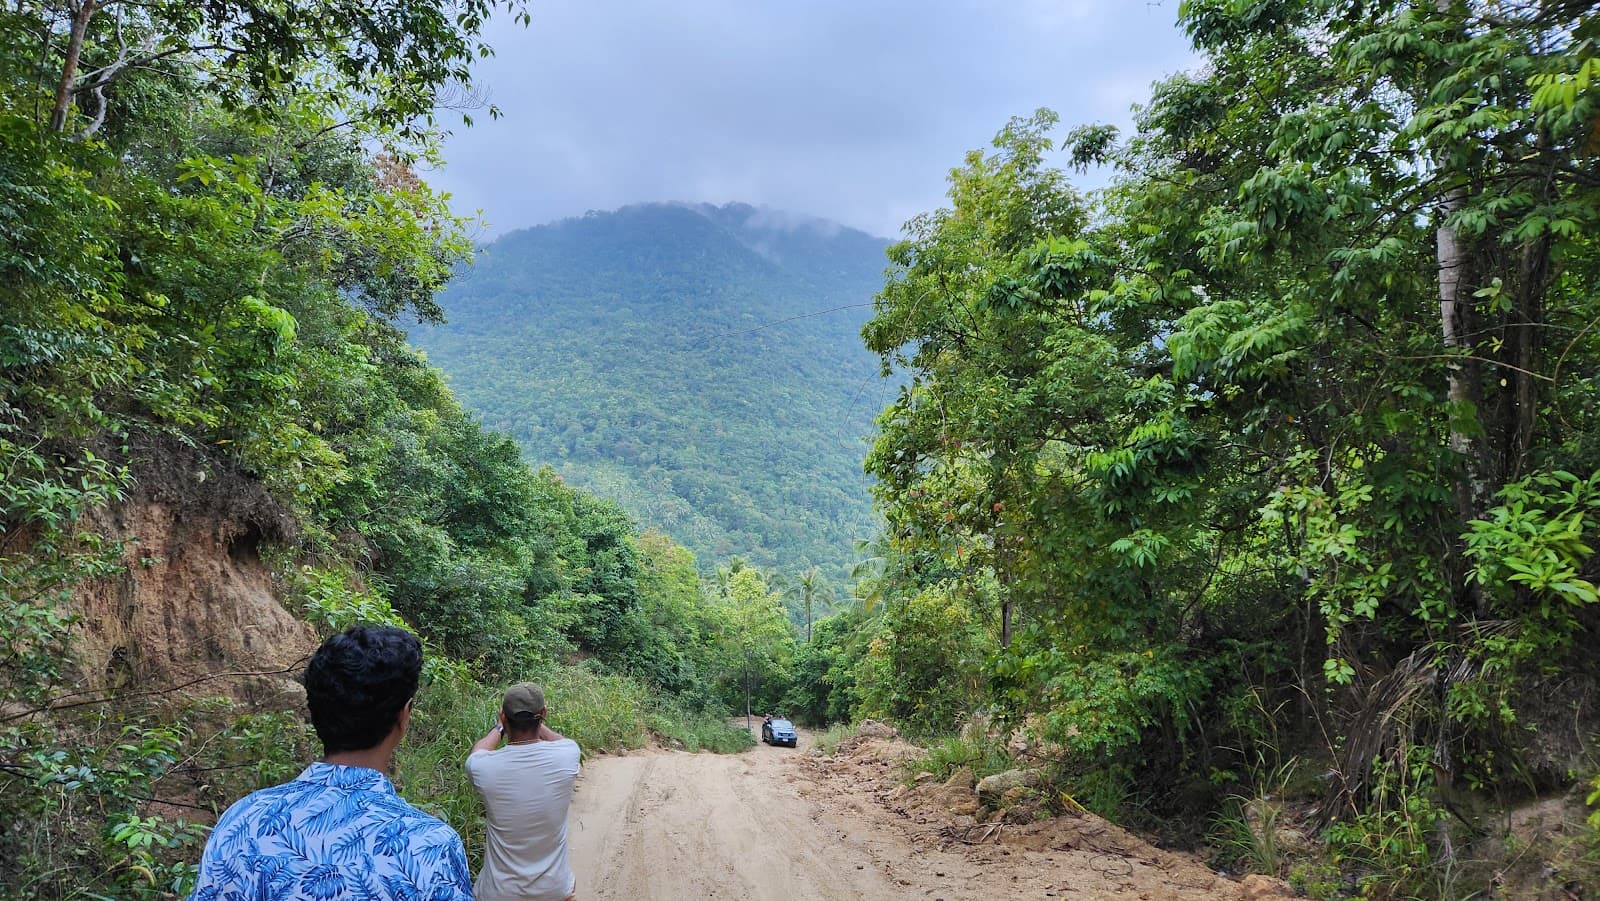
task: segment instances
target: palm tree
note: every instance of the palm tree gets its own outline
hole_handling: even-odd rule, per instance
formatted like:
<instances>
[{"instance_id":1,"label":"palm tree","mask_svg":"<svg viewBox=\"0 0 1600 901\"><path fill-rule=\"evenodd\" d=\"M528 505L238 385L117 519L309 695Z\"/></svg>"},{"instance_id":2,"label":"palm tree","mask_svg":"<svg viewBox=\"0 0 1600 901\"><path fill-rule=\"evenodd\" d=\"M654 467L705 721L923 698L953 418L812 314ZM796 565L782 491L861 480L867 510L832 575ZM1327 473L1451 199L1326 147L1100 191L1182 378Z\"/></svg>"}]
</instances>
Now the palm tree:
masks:
<instances>
[{"instance_id":1,"label":"palm tree","mask_svg":"<svg viewBox=\"0 0 1600 901\"><path fill-rule=\"evenodd\" d=\"M831 607L834 597L834 589L822 574L817 566L811 566L798 577L791 590L798 590L804 613L806 642L810 644L812 637L812 625L815 618L815 608L819 604Z\"/></svg>"},{"instance_id":2,"label":"palm tree","mask_svg":"<svg viewBox=\"0 0 1600 901\"><path fill-rule=\"evenodd\" d=\"M741 557L735 555L729 558L726 564L717 566L706 587L711 596L718 598L725 599L729 596L731 580L735 574L746 568L747 564Z\"/></svg>"},{"instance_id":3,"label":"palm tree","mask_svg":"<svg viewBox=\"0 0 1600 901\"><path fill-rule=\"evenodd\" d=\"M870 615L877 604L883 600L888 589L889 560L893 552L884 535L871 539L858 540L853 548L862 555L861 559L851 567L850 576L853 583L853 596L862 615Z\"/></svg>"}]
</instances>

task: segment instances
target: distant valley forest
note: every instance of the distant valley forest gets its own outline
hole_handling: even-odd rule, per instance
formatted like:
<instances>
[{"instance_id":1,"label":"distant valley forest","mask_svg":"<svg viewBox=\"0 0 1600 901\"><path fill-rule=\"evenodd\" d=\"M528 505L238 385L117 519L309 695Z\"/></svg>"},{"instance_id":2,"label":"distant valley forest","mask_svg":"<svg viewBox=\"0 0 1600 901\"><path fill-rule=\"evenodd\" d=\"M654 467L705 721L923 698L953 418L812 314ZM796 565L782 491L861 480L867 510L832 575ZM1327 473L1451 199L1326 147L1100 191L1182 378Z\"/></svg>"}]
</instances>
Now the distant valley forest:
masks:
<instances>
[{"instance_id":1,"label":"distant valley forest","mask_svg":"<svg viewBox=\"0 0 1600 901\"><path fill-rule=\"evenodd\" d=\"M862 463L874 417L893 389L859 335L884 276L886 241L832 223L743 205L646 204L514 232L484 247L439 298L447 322L412 330L411 339L445 373L454 392L490 428L515 438L532 465L549 465L566 480L619 503L644 525L670 533L707 562L738 555L756 564L798 571L817 564L837 583L844 580L853 546L878 531Z\"/></svg>"}]
</instances>

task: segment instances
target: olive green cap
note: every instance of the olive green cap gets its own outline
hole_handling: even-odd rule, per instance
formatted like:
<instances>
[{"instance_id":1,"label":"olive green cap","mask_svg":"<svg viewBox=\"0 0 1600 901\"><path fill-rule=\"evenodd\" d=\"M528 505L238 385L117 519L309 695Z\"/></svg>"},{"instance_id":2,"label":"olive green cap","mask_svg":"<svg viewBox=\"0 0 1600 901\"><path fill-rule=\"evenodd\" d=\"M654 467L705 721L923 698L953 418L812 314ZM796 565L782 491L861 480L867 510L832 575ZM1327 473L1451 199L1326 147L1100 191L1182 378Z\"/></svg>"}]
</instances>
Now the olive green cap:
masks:
<instances>
[{"instance_id":1,"label":"olive green cap","mask_svg":"<svg viewBox=\"0 0 1600 901\"><path fill-rule=\"evenodd\" d=\"M519 683L508 688L504 696L502 710L508 719L521 714L538 716L544 712L546 706L542 689L539 685L532 683Z\"/></svg>"}]
</instances>

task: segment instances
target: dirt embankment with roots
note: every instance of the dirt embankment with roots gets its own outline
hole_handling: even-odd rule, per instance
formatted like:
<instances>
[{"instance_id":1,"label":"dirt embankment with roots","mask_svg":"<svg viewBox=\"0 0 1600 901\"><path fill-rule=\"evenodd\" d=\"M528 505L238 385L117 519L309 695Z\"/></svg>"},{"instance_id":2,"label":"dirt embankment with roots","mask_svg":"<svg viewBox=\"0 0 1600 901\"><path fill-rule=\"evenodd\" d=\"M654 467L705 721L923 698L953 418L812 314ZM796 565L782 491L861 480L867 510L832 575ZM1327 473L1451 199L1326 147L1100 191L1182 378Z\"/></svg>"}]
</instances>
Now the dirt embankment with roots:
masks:
<instances>
[{"instance_id":1,"label":"dirt embankment with roots","mask_svg":"<svg viewBox=\"0 0 1600 901\"><path fill-rule=\"evenodd\" d=\"M73 645L80 688L98 692L154 694L178 690L192 696L225 695L266 709L303 709L299 673L318 643L315 632L280 602L281 587L262 555L269 545L285 542L297 528L293 516L254 479L172 439L144 439L135 453L133 483L126 501L90 514L87 523L108 540L124 542L121 572L77 586L71 601L81 617Z\"/></svg>"},{"instance_id":2,"label":"dirt embankment with roots","mask_svg":"<svg viewBox=\"0 0 1600 901\"><path fill-rule=\"evenodd\" d=\"M686 898L821 899L925 898L930 899L1060 898L1174 901L1279 899L1292 896L1283 883L1256 876L1239 883L1214 873L1192 856L1160 850L1101 818L1085 812L1026 824L1004 822L982 808L970 777L905 785L903 763L923 751L900 741L888 727L870 723L830 754L818 754L803 732L799 751L761 746L735 756L660 752L593 759L586 763L572 811L570 834L580 896L589 899Z\"/></svg>"},{"instance_id":3,"label":"dirt embankment with roots","mask_svg":"<svg viewBox=\"0 0 1600 901\"><path fill-rule=\"evenodd\" d=\"M127 453L97 447L103 458L127 464L133 476L123 500L89 512L78 526L120 552L119 570L74 586L65 610L76 618L71 651L53 703L72 710L115 697L126 703L226 695L259 709L303 709L299 672L317 644L316 633L278 600L282 591L263 555L268 547L289 542L297 526L294 517L256 480L208 454L171 438L135 435ZM0 531L0 554L26 554L36 536L28 530ZM18 704L0 713L19 718L31 710Z\"/></svg>"}]
</instances>

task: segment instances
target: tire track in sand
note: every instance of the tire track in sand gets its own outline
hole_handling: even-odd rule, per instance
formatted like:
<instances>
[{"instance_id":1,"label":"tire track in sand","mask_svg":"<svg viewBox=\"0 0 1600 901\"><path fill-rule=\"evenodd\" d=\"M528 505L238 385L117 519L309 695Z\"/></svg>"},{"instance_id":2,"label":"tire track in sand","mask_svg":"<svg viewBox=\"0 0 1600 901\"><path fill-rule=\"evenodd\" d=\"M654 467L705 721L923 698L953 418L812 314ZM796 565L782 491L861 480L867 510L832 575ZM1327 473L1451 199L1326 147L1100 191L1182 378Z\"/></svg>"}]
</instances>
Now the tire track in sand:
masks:
<instances>
[{"instance_id":1,"label":"tire track in sand","mask_svg":"<svg viewBox=\"0 0 1600 901\"><path fill-rule=\"evenodd\" d=\"M581 899L657 899L736 898L778 901L799 898L839 901L893 897L905 892L877 865L866 845L841 842L840 833L819 823L816 809L793 789L795 750L758 747L742 754L724 755L663 752L592 759L585 764L570 817L569 841Z\"/></svg>"}]
</instances>

